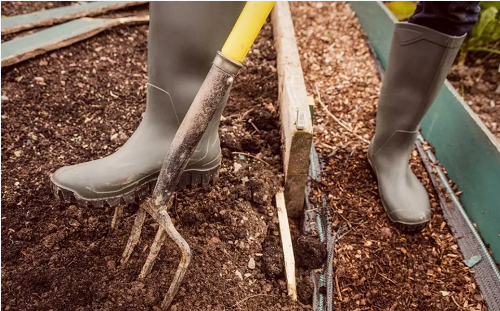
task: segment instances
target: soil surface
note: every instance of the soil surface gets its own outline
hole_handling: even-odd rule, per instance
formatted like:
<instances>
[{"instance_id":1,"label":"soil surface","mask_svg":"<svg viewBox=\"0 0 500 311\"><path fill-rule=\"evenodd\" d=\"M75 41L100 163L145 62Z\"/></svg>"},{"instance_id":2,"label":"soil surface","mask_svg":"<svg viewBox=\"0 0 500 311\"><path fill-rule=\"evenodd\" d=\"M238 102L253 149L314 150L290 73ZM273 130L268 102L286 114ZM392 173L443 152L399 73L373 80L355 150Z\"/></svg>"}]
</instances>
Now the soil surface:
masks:
<instances>
[{"instance_id":1,"label":"soil surface","mask_svg":"<svg viewBox=\"0 0 500 311\"><path fill-rule=\"evenodd\" d=\"M470 53L464 66L456 65L453 66L448 77L449 80L471 108L480 118L484 122L486 126L500 142L500 74L499 70L500 62L500 55L495 55L489 56L484 53Z\"/></svg>"},{"instance_id":2,"label":"soil surface","mask_svg":"<svg viewBox=\"0 0 500 311\"><path fill-rule=\"evenodd\" d=\"M117 27L84 41L2 70L2 110L2 310L150 310L159 305L177 267L179 254L174 244L170 242L162 250L150 276L143 281L137 278L157 228L155 222L147 221L140 242L128 265L119 264L138 206L134 205L126 207L122 218L113 231L110 226L114 210L109 208L93 209L58 203L51 192L49 175L62 165L74 164L108 155L121 146L137 127L145 108L147 72L147 38L148 26ZM277 102L277 74L271 27L268 23L263 29L234 85L220 129L224 160L217 185L210 189L190 189L178 192L174 207L170 212L177 228L191 246L194 258L170 310L303 310L311 307L292 302L287 298L277 217L273 201L282 184L279 120Z\"/></svg>"},{"instance_id":3,"label":"soil surface","mask_svg":"<svg viewBox=\"0 0 500 311\"><path fill-rule=\"evenodd\" d=\"M2 70L2 123L2 310L150 310L158 306L171 281L180 255L172 242L163 248L150 276L143 281L137 278L158 226L149 220L144 227L140 243L126 267L119 264L138 206L128 206L114 231L110 226L114 210L85 208L58 203L51 192L48 175L59 167L106 156L121 146L137 127L145 108L147 72L147 25L114 28L87 40ZM428 176L414 150L411 165L430 193L434 217L422 233L406 235L391 227L380 205L376 182L370 174L366 159L367 141L373 135L380 82L361 29L349 7L343 2L291 3L308 91L316 100L315 145L327 164L323 181L315 185L312 200L317 200L321 192L327 193L334 229L349 227L348 233L336 244L334 268L336 290L334 304L335 310L486 310L482 298L445 222ZM294 304L287 298L277 217L273 201L282 184L276 65L271 26L266 24L234 85L220 128L223 158L219 182L211 189L190 189L178 192L171 216L193 250L193 261L170 310L311 310L312 286L306 268L316 267L326 254L316 240L306 237L295 238L299 302ZM15 15L52 7L48 3L2 2L2 15ZM339 126L321 107L320 101L338 118L353 128L354 134ZM297 234L297 224L291 223L292 231Z\"/></svg>"},{"instance_id":4,"label":"soil surface","mask_svg":"<svg viewBox=\"0 0 500 311\"><path fill-rule=\"evenodd\" d=\"M487 310L470 271L464 263L455 240L444 219L434 190L416 151L412 153L411 166L429 193L433 212L432 221L421 233L405 234L391 226L380 203L376 181L371 174L366 157L368 145L365 141L370 139L374 133L376 109L380 85L380 81L361 28L349 6L342 2L293 2L291 5L299 48L308 93L315 97L316 104L314 126L316 147L326 163L323 181L316 185L311 200L318 203L321 192L327 192L334 230L346 227L350 230L335 246L334 265L334 280L336 291L334 299L334 310ZM334 120L329 113L334 115L353 131L348 131Z\"/></svg>"}]
</instances>

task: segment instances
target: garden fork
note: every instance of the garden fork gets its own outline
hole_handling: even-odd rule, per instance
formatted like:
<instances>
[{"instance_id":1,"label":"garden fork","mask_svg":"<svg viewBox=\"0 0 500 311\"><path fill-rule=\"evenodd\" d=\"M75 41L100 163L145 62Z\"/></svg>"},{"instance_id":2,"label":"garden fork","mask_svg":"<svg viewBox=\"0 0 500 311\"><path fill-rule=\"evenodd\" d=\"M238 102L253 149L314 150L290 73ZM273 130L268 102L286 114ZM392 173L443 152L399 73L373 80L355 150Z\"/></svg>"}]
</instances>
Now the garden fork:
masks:
<instances>
[{"instance_id":1,"label":"garden fork","mask_svg":"<svg viewBox=\"0 0 500 311\"><path fill-rule=\"evenodd\" d=\"M242 63L274 5L274 1L248 1L245 6L222 49L216 56L209 72L179 128L165 157L152 197L143 201L136 216L128 242L123 253L121 263L126 264L139 240L147 212L160 225L145 263L138 278L145 278L151 270L167 234L181 250L181 259L173 280L161 304L161 310L167 310L177 292L191 260L191 252L188 244L175 228L168 214L168 209L172 204L173 199L172 195L191 156L224 98L229 92L235 77L242 66Z\"/></svg>"}]
</instances>

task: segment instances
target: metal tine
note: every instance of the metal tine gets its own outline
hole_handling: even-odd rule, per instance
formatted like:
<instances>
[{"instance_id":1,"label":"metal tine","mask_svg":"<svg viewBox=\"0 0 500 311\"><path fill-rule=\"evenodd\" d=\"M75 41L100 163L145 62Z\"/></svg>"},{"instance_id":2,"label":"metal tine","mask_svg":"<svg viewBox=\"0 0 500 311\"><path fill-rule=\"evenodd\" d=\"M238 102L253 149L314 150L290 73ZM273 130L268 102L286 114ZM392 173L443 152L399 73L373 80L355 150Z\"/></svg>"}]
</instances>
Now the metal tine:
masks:
<instances>
[{"instance_id":1,"label":"metal tine","mask_svg":"<svg viewBox=\"0 0 500 311\"><path fill-rule=\"evenodd\" d=\"M168 213L166 209L159 210L159 216L158 221L161 227L165 228L165 231L181 250L181 258L176 272L169 288L162 302L161 307L162 310L167 310L174 298L178 290L190 263L191 259L191 251L189 246L185 239L181 236L175 228Z\"/></svg>"},{"instance_id":2,"label":"metal tine","mask_svg":"<svg viewBox=\"0 0 500 311\"><path fill-rule=\"evenodd\" d=\"M115 208L114 214L111 223L111 227L113 230L116 229L116 226L119 220L122 218L124 206L122 205L117 205Z\"/></svg>"},{"instance_id":3,"label":"metal tine","mask_svg":"<svg viewBox=\"0 0 500 311\"><path fill-rule=\"evenodd\" d=\"M143 208L139 208L135 218L133 226L126 246L122 255L121 266L127 263L135 247L139 241L142 229L147 213Z\"/></svg>"},{"instance_id":4,"label":"metal tine","mask_svg":"<svg viewBox=\"0 0 500 311\"><path fill-rule=\"evenodd\" d=\"M156 259L160 251L166 237L166 231L161 227L159 227L154 240L150 248L150 251L147 258L145 263L143 266L139 276L140 279L144 279L151 271L154 265Z\"/></svg>"},{"instance_id":5,"label":"metal tine","mask_svg":"<svg viewBox=\"0 0 500 311\"><path fill-rule=\"evenodd\" d=\"M140 205L159 223L160 227L155 238L156 243L157 237L163 235L159 233L160 230L168 234L169 237L174 241L181 251L181 258L176 272L169 288L163 299L160 310L167 310L174 298L178 290L190 263L191 259L191 251L189 245L181 235L177 232L167 211L167 206L162 206L158 210L152 200L153 199L148 199Z\"/></svg>"}]
</instances>

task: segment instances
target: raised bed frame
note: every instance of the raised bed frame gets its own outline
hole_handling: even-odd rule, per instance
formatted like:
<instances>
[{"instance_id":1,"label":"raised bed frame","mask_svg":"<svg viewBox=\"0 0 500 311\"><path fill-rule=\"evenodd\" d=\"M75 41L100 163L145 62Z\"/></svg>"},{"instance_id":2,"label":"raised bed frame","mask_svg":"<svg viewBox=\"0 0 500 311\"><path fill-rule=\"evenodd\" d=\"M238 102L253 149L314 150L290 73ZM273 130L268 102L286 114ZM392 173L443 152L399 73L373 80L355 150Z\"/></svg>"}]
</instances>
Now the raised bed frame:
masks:
<instances>
[{"instance_id":1,"label":"raised bed frame","mask_svg":"<svg viewBox=\"0 0 500 311\"><path fill-rule=\"evenodd\" d=\"M422 121L422 135L435 149L436 156L439 161L446 169L449 178L455 182L462 193L460 199L468 215L476 225L482 237L491 250L496 261L500 262L500 143L486 127L455 90L447 80L440 93ZM353 1L349 2L377 55L383 67L387 66L387 61L394 25L397 20L382 2Z\"/></svg>"}]
</instances>

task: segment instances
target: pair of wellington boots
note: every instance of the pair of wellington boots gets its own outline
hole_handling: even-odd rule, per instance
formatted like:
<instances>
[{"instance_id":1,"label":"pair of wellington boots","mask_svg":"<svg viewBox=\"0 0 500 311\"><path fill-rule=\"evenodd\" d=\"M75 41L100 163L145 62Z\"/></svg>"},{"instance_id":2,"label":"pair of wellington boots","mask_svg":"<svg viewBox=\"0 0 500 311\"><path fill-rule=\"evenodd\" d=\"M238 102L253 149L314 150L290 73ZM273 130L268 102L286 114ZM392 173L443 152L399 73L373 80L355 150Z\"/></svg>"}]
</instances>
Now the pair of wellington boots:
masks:
<instances>
[{"instance_id":1,"label":"pair of wellington boots","mask_svg":"<svg viewBox=\"0 0 500 311\"><path fill-rule=\"evenodd\" d=\"M146 112L141 124L124 146L110 156L98 160L60 168L51 177L54 190L57 196L67 202L75 202L85 205L100 206L134 202L148 195L156 181L165 155L180 124L205 77L216 51L221 48L244 3L201 3L151 2L151 15L148 60L149 77ZM369 148L368 159L378 179L380 197L390 220L400 229L410 231L421 229L430 219L429 199L425 190L408 166L409 156L418 131L419 123L440 89L464 37L452 37L418 25L400 23L396 26L378 108L376 133ZM226 96L198 146L181 178L180 186L208 184L216 177L221 159L218 124L228 96Z\"/></svg>"}]
</instances>

